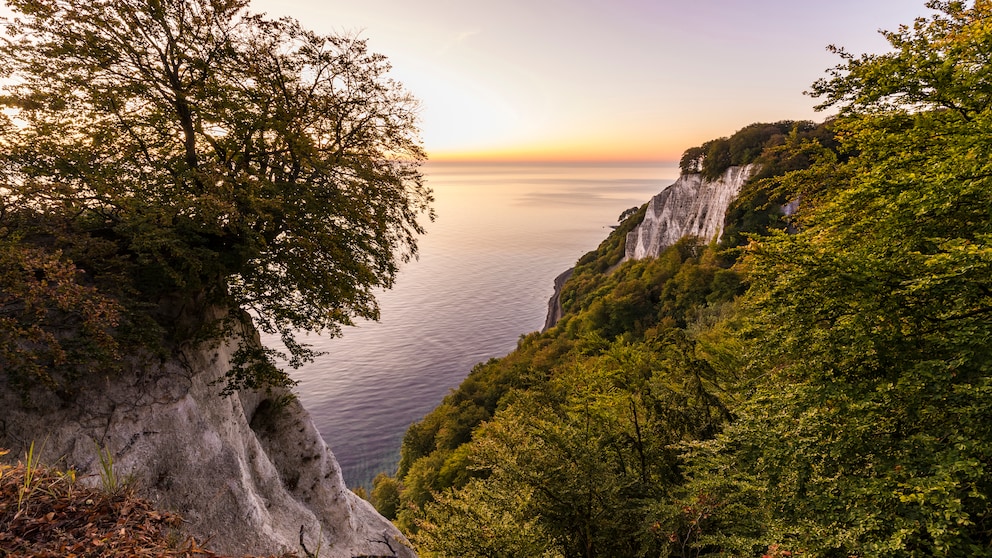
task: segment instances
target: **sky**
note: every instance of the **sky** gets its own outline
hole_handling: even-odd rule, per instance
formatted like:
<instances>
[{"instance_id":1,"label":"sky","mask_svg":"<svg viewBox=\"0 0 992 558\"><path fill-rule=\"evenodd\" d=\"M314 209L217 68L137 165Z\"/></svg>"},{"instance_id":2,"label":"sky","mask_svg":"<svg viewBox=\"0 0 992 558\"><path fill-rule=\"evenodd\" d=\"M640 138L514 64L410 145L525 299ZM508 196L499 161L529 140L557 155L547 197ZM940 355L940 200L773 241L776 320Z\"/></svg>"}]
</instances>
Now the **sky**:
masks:
<instances>
[{"instance_id":1,"label":"sky","mask_svg":"<svg viewBox=\"0 0 992 558\"><path fill-rule=\"evenodd\" d=\"M369 48L389 57L394 76L421 101L421 139L433 160L677 160L686 148L732 133L750 123L791 119L823 120L828 114L813 111L816 100L802 93L840 59L825 48L833 43L855 53L883 53L888 46L878 29L893 30L931 12L919 0L464 0L252 0L251 9L274 16L289 15L321 33L357 33L368 40Z\"/></svg>"},{"instance_id":2,"label":"sky","mask_svg":"<svg viewBox=\"0 0 992 558\"><path fill-rule=\"evenodd\" d=\"M393 65L392 76L421 101L420 124L422 141L432 160L674 161L685 149L718 137L727 136L750 123L791 119L822 120L830 114L813 111L816 100L802 93L840 59L825 50L832 43L855 53L886 51L887 44L877 30L897 28L931 12L918 0L485 0L252 0L250 9L273 17L292 16L312 30L326 34L355 34L368 40L369 49L387 56Z\"/></svg>"}]
</instances>

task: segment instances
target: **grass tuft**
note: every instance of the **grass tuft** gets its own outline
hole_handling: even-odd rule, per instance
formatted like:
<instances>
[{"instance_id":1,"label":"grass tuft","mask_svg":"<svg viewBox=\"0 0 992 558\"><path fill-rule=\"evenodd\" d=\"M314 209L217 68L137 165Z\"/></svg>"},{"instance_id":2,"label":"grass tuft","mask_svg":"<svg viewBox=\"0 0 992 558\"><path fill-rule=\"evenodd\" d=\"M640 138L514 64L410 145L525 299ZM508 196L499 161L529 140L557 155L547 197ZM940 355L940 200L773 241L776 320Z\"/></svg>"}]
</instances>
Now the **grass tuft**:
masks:
<instances>
[{"instance_id":1,"label":"grass tuft","mask_svg":"<svg viewBox=\"0 0 992 558\"><path fill-rule=\"evenodd\" d=\"M49 558L71 556L101 558L117 557L222 558L217 554L202 547L192 538L179 536L182 519L178 515L156 510L147 501L137 497L128 484L117 479L109 453L101 449L101 467L110 474L105 484L117 488L111 491L77 485L75 472L48 468L39 463L32 444L25 456L25 460L14 465L0 463L0 557ZM10 453L0 447L0 457ZM292 558L296 554L285 554L278 558Z\"/></svg>"},{"instance_id":2,"label":"grass tuft","mask_svg":"<svg viewBox=\"0 0 992 558\"><path fill-rule=\"evenodd\" d=\"M109 447L103 447L97 446L97 451L100 463L100 472L101 486L104 492L111 494L116 494L130 485L131 477L127 477L122 480L117 474L114 465L113 455Z\"/></svg>"}]
</instances>

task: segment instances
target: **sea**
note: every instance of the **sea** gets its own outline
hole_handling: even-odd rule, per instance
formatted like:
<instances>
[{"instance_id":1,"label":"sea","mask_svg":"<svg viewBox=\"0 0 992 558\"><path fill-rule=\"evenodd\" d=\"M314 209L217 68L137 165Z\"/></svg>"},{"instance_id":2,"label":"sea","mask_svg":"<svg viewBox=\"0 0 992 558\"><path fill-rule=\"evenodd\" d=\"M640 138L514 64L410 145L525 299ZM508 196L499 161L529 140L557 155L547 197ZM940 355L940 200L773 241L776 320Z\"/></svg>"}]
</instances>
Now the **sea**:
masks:
<instances>
[{"instance_id":1,"label":"sea","mask_svg":"<svg viewBox=\"0 0 992 558\"><path fill-rule=\"evenodd\" d=\"M309 335L305 340L327 354L291 373L299 383L295 390L340 464L348 487L370 487L376 474L396 472L403 435L410 425L424 417L481 362L511 353L522 335L542 329L555 277L604 240L624 210L641 205L678 178L677 164L647 163L428 163L423 169L435 197L436 221L426 223L427 233L419 239L419 258L403 265L393 288L377 295L382 315L378 322L362 322L333 338Z\"/></svg>"}]
</instances>

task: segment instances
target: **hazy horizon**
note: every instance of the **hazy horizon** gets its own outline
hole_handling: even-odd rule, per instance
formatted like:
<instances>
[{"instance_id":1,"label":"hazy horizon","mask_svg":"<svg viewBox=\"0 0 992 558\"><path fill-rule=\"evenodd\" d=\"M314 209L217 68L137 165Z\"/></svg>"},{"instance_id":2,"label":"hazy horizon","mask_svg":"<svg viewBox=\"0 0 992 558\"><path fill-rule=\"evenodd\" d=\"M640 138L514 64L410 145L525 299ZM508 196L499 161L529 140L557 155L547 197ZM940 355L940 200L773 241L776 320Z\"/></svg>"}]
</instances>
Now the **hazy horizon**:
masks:
<instances>
[{"instance_id":1,"label":"hazy horizon","mask_svg":"<svg viewBox=\"0 0 992 558\"><path fill-rule=\"evenodd\" d=\"M814 111L817 100L804 95L813 82L842 61L826 47L834 43L855 54L888 51L888 44L879 33L933 13L922 0L838 0L828 3L810 0L713 0L705 3L670 0L623 0L611 4L594 0L511 0L498 4L424 0L416 4L397 0L250 0L249 11L273 17L292 17L318 33L354 36L367 40L369 50L385 55L392 66L391 76L422 102L420 122L424 147L434 161L677 161L685 149L714 138L728 136L750 123L789 120L822 121L831 115ZM10 16L10 9L0 3L0 16Z\"/></svg>"},{"instance_id":2,"label":"hazy horizon","mask_svg":"<svg viewBox=\"0 0 992 558\"><path fill-rule=\"evenodd\" d=\"M887 51L888 43L878 34L932 13L921 0L837 0L830 3L810 0L776 0L691 2L683 0L621 0L609 3L593 0L510 0L500 3L382 0L252 0L251 9L275 17L292 16L318 32L357 35L368 40L369 49L387 56L393 67L392 75L422 102L421 125L425 148L434 160L573 161L594 160L677 161L685 149L714 138L728 136L750 123L786 120L822 121L831 115L813 110L818 101L802 93L842 60L826 48L833 43L855 53Z\"/></svg>"}]
</instances>

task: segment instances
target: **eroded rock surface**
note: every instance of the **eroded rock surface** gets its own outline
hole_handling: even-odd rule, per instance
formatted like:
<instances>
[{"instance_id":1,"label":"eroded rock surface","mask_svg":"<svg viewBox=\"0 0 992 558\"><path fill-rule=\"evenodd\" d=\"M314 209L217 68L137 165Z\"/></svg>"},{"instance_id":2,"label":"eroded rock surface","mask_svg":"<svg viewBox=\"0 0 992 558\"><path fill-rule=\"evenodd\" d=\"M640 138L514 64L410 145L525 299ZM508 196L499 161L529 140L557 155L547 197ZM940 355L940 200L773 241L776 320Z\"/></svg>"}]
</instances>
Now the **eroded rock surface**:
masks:
<instances>
[{"instance_id":1,"label":"eroded rock surface","mask_svg":"<svg viewBox=\"0 0 992 558\"><path fill-rule=\"evenodd\" d=\"M642 223L626 236L625 260L656 257L665 249L687 236L695 236L707 241L718 238L721 233L726 212L730 204L738 195L742 186L755 170L753 165L729 168L719 179L711 181L704 179L701 174L683 174L678 180L651 199Z\"/></svg>"},{"instance_id":2,"label":"eroded rock surface","mask_svg":"<svg viewBox=\"0 0 992 558\"><path fill-rule=\"evenodd\" d=\"M22 454L32 441L44 462L74 468L85 483L100 484L98 448L108 448L113 456L116 477L131 481L140 493L162 509L182 513L187 523L187 533L216 552L267 554L294 550L301 555L300 532L310 553L320 548L320 557L388 556L415 557L398 530L375 511L373 507L346 488L337 462L299 401L286 390L244 391L228 397L219 397L219 384L228 369L234 345L228 342L216 347L186 351L180 358L90 382L70 404L50 394L35 395L28 407L0 381L0 403L6 409L0 422L0 446L13 450L9 457Z\"/></svg>"},{"instance_id":3,"label":"eroded rock surface","mask_svg":"<svg viewBox=\"0 0 992 558\"><path fill-rule=\"evenodd\" d=\"M546 331L555 325L561 319L563 312L561 301L561 291L566 281L570 278L574 271L574 268L570 268L555 278L554 283L554 290L553 294L549 300L548 306L548 310L545 323L542 329L542 332Z\"/></svg>"}]
</instances>

